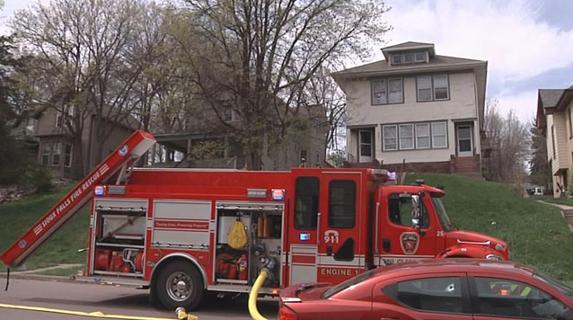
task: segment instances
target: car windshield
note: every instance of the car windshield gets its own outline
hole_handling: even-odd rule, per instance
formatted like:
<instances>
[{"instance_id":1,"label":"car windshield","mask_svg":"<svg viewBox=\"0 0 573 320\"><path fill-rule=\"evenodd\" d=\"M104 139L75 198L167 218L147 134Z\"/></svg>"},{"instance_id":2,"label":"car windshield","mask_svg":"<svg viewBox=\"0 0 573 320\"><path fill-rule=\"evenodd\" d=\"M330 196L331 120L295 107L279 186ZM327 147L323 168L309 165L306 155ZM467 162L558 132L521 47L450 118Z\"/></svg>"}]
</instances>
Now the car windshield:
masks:
<instances>
[{"instance_id":1,"label":"car windshield","mask_svg":"<svg viewBox=\"0 0 573 320\"><path fill-rule=\"evenodd\" d=\"M348 288L368 279L372 277L376 274L379 269L373 269L357 276L347 280L341 283L340 284L329 289L324 292L321 297L323 299L327 299L336 294Z\"/></svg>"},{"instance_id":2,"label":"car windshield","mask_svg":"<svg viewBox=\"0 0 573 320\"><path fill-rule=\"evenodd\" d=\"M570 287L555 279L550 276L540 273L538 273L533 275L535 278L540 280L554 287L564 294L573 299L573 288Z\"/></svg>"},{"instance_id":3,"label":"car windshield","mask_svg":"<svg viewBox=\"0 0 573 320\"><path fill-rule=\"evenodd\" d=\"M448 231L452 231L453 227L449 218L446 211L445 207L443 203L439 197L432 197L432 201L438 216L443 229L447 232Z\"/></svg>"}]
</instances>

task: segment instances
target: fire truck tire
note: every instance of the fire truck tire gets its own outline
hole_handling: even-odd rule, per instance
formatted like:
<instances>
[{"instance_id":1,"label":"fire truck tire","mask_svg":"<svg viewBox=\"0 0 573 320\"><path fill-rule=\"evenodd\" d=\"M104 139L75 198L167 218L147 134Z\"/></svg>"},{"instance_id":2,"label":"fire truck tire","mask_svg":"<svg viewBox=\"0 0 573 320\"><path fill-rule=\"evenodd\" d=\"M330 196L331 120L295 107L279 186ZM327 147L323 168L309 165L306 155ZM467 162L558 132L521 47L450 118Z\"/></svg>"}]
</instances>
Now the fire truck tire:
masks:
<instances>
[{"instance_id":1,"label":"fire truck tire","mask_svg":"<svg viewBox=\"0 0 573 320\"><path fill-rule=\"evenodd\" d=\"M174 309L178 307L183 307L189 310L195 310L200 304L204 294L204 286L203 281L199 272L196 268L189 263L182 261L173 261L161 269L155 282L152 289L152 293L159 301L163 307L170 309Z\"/></svg>"}]
</instances>

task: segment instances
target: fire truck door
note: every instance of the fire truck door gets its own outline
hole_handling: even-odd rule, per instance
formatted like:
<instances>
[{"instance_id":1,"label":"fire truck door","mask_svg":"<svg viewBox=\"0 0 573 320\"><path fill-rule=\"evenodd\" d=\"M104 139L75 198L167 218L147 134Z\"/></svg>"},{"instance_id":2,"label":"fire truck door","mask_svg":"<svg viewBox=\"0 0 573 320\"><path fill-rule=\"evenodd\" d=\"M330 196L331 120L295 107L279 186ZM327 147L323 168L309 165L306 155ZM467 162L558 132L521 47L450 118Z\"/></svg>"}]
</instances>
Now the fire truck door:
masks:
<instances>
[{"instance_id":1,"label":"fire truck door","mask_svg":"<svg viewBox=\"0 0 573 320\"><path fill-rule=\"evenodd\" d=\"M422 196L419 201L420 216L416 223L412 216L412 194L392 192L384 192L382 203L377 213L380 222L378 226L380 236L378 240L377 238L380 255L379 265L384 265L416 259L434 257L436 253L436 233L438 221L433 221L429 211L432 207L430 197L428 196Z\"/></svg>"},{"instance_id":2,"label":"fire truck door","mask_svg":"<svg viewBox=\"0 0 573 320\"><path fill-rule=\"evenodd\" d=\"M318 231L318 281L336 283L355 275L364 269L364 262L365 258L363 245L366 241L367 232L361 229L360 212L366 205L361 199L360 173L339 173L335 174L325 174L321 182L321 190L320 213Z\"/></svg>"},{"instance_id":3,"label":"fire truck door","mask_svg":"<svg viewBox=\"0 0 573 320\"><path fill-rule=\"evenodd\" d=\"M319 203L321 198L320 191L320 180L319 176L299 176L295 178L294 185L295 192L294 199L294 205L290 206L293 214L289 215L294 219L288 223L293 226L289 230L288 240L289 244L288 254L289 282L291 284L310 282L315 282L317 279L317 265L316 267L318 236L317 231L319 211Z\"/></svg>"}]
</instances>

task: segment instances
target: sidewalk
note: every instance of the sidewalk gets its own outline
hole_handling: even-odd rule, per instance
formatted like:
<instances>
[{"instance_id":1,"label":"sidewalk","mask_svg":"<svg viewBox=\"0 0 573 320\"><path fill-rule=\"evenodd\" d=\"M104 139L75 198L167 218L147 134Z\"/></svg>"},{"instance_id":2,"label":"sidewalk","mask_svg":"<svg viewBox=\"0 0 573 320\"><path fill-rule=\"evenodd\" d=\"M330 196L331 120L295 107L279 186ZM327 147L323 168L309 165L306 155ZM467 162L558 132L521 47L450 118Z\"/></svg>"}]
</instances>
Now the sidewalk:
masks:
<instances>
[{"instance_id":1,"label":"sidewalk","mask_svg":"<svg viewBox=\"0 0 573 320\"><path fill-rule=\"evenodd\" d=\"M537 203L538 202L550 205L557 207L561 209L561 213L568 225L570 230L573 232L573 206L564 205L562 204L552 203L541 200L537 200Z\"/></svg>"}]
</instances>

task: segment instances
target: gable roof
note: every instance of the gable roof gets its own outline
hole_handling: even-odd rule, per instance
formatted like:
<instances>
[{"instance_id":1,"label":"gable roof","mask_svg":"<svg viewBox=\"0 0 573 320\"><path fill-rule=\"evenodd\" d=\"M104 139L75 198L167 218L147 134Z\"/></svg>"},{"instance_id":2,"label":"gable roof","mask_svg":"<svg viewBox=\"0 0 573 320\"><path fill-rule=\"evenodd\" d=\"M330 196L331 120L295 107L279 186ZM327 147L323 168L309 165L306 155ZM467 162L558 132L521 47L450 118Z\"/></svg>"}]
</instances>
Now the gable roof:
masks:
<instances>
[{"instance_id":1,"label":"gable roof","mask_svg":"<svg viewBox=\"0 0 573 320\"><path fill-rule=\"evenodd\" d=\"M387 62L387 60L381 60L366 64L331 73L335 79L338 78L353 76L360 77L367 76L381 76L395 74L420 73L427 71L441 71L465 69L470 69L475 66L483 65L487 64L487 61L455 57L436 55L427 63L394 65L390 66Z\"/></svg>"}]
</instances>

